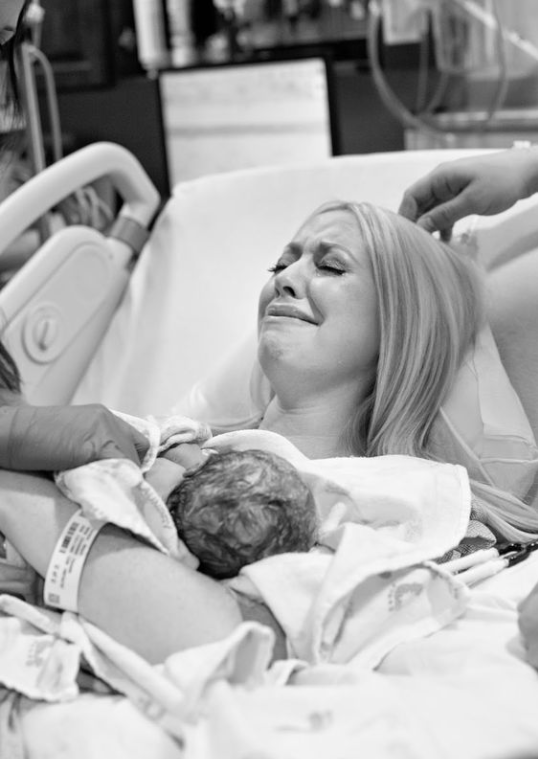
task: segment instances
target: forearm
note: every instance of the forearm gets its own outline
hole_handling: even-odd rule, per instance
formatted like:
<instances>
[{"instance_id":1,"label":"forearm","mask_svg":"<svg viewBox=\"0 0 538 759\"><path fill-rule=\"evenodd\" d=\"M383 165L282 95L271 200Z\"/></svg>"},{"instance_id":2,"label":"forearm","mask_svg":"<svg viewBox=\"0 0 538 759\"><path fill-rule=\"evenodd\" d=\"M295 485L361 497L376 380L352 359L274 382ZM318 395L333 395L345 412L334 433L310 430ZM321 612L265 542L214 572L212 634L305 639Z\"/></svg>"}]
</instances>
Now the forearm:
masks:
<instances>
[{"instance_id":1,"label":"forearm","mask_svg":"<svg viewBox=\"0 0 538 759\"><path fill-rule=\"evenodd\" d=\"M172 653L191 647L221 640L233 631L242 621L237 603L222 586L209 578L133 539L126 533L112 526L106 526L95 542L85 565L79 597L79 610L82 615L153 663L161 662Z\"/></svg>"},{"instance_id":2,"label":"forearm","mask_svg":"<svg viewBox=\"0 0 538 759\"><path fill-rule=\"evenodd\" d=\"M538 192L538 145L525 148L520 148L510 151L513 160L517 162L518 166L523 182L522 198L529 197Z\"/></svg>"},{"instance_id":3,"label":"forearm","mask_svg":"<svg viewBox=\"0 0 538 759\"><path fill-rule=\"evenodd\" d=\"M242 621L237 604L219 584L139 542L127 534L109 525L102 530L96 539L86 561L79 591L79 612L87 619L153 663L159 662L175 651L222 639ZM53 483L34 476L17 474L0 471L0 529L29 563L44 576L60 533L77 507L61 495Z\"/></svg>"}]
</instances>

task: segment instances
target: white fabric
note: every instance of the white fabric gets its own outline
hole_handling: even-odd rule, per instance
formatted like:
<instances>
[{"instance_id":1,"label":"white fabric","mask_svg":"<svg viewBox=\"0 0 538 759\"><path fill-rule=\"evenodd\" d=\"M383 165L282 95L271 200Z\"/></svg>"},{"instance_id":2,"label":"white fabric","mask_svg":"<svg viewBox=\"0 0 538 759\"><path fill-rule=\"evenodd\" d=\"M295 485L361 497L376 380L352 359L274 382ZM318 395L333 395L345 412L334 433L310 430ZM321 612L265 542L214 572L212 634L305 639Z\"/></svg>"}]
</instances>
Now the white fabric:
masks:
<instances>
[{"instance_id":1,"label":"white fabric","mask_svg":"<svg viewBox=\"0 0 538 759\"><path fill-rule=\"evenodd\" d=\"M288 554L268 558L245 567L230 586L266 602L285 631L291 656L309 661L352 661L371 668L398 642L417 635L428 634L462 612L466 596L464 588L441 568L422 562L440 557L448 547L454 547L465 534L470 512L470 493L464 469L403 456L309 460L281 436L265 431L254 430L228 433L209 440L207 445L218 450L256 448L273 452L286 458L294 465L313 493L321 522L319 548L305 554Z\"/></svg>"},{"instance_id":2,"label":"white fabric","mask_svg":"<svg viewBox=\"0 0 538 759\"><path fill-rule=\"evenodd\" d=\"M432 633L464 612L468 589L457 579L429 561L443 554L463 537L470 514L470 488L463 468L409 457L388 456L375 459L346 458L311 461L279 434L257 431L231 433L206 441L211 448L260 449L274 452L292 462L313 493L320 522L319 547L309 553L274 556L248 566L230 586L267 603L285 630L291 655L306 662L349 662L370 670L397 644ZM8 631L0 660L0 682L33 698L64 699L76 695L76 678L80 653L93 666L93 652L80 629L120 668L118 682L97 662L95 671L101 679L130 696L122 677L137 681L141 665L133 653L111 644L106 636L90 629L77 615L38 610L21 602L3 609L26 622L24 628L13 629L10 617L0 620L0 630ZM56 478L62 492L79 504L85 517L112 522L147 540L152 546L186 562L186 551L166 520L166 508L152 488L145 487L137 466L125 459L97 462L61 473ZM30 684L24 656L31 636L26 630L27 625L47 633L42 645L43 656L38 657ZM196 438L198 425L182 418L160 425L166 432L160 447L178 436ZM255 631L251 660L268 659L266 638ZM55 674L54 686L40 691L43 676L41 666ZM193 670L197 679L208 663L206 652ZM137 420L141 430L156 423ZM60 663L53 667L49 660L53 654ZM181 667L174 679L187 676ZM215 647L218 659L222 657L220 645ZM210 665L206 678L210 678L215 666ZM149 438L159 438L149 430Z\"/></svg>"},{"instance_id":3,"label":"white fabric","mask_svg":"<svg viewBox=\"0 0 538 759\"><path fill-rule=\"evenodd\" d=\"M357 671L349 665L323 664L306 667L300 663L274 665L262 681L234 682L225 677L214 678L203 691L197 719L183 724L184 745L173 740L168 731L141 714L130 700L116 696L80 695L75 701L55 704L32 703L20 712L28 759L70 759L74 756L89 759L106 756L123 759L221 759L239 759L260 753L269 758L326 759L327 755L350 759L365 755L377 759L502 759L519 756L535 756L538 739L536 704L538 697L538 674L525 663L517 628L517 604L538 581L538 556L528 560L471 590L466 613L434 635L399 645L374 672ZM301 685L283 687L291 670Z\"/></svg>"},{"instance_id":4,"label":"white fabric","mask_svg":"<svg viewBox=\"0 0 538 759\"><path fill-rule=\"evenodd\" d=\"M433 426L430 442L432 452L442 460L464 465L472 478L498 488L524 499L534 485L538 471L538 449L529 420L504 368L489 326L485 326L479 334L475 345L470 351L457 375L453 386Z\"/></svg>"},{"instance_id":5,"label":"white fabric","mask_svg":"<svg viewBox=\"0 0 538 759\"><path fill-rule=\"evenodd\" d=\"M93 462L87 465L57 473L55 478L56 483L65 496L80 506L83 514L89 519L112 523L131 532L154 547L191 566L197 567L198 563L179 538L172 518L163 500L142 475L151 468L158 454L177 444L188 442L201 444L209 439L210 433L207 425L179 415L158 419L151 417L143 419L124 414L118 414L145 435L149 445L141 468L128 459L110 459Z\"/></svg>"}]
</instances>

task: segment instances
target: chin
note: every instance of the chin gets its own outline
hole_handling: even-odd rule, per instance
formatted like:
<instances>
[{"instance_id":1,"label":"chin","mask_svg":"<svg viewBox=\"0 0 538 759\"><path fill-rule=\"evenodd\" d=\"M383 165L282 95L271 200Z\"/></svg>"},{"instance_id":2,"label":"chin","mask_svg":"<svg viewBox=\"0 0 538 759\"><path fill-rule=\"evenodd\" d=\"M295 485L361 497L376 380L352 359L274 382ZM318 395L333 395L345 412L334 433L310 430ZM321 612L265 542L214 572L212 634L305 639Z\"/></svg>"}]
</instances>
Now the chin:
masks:
<instances>
[{"instance_id":1,"label":"chin","mask_svg":"<svg viewBox=\"0 0 538 759\"><path fill-rule=\"evenodd\" d=\"M264 371L267 363L271 364L271 362L283 360L289 351L289 347L286 346L281 336L267 331L262 331L259 338L258 347L258 357Z\"/></svg>"}]
</instances>

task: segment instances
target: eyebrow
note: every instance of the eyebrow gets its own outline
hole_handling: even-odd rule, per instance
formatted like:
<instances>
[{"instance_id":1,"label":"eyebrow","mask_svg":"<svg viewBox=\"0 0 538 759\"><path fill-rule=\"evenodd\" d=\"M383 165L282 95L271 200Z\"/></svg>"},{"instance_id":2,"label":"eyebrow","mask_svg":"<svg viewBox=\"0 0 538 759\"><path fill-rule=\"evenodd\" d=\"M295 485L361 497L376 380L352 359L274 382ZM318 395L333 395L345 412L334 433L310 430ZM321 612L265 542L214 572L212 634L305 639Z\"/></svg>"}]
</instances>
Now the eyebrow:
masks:
<instances>
[{"instance_id":1,"label":"eyebrow","mask_svg":"<svg viewBox=\"0 0 538 759\"><path fill-rule=\"evenodd\" d=\"M316 244L315 253L316 256L323 256L335 251L339 251L345 255L355 260L355 257L349 249L338 243L332 242L325 240L321 240ZM295 241L291 241L284 248L281 255L291 254L296 259L300 258L303 252L303 246L299 243Z\"/></svg>"},{"instance_id":2,"label":"eyebrow","mask_svg":"<svg viewBox=\"0 0 538 759\"><path fill-rule=\"evenodd\" d=\"M302 253L302 247L299 243L292 241L285 246L282 252L282 255L289 253L297 257L300 257Z\"/></svg>"},{"instance_id":3,"label":"eyebrow","mask_svg":"<svg viewBox=\"0 0 538 759\"><path fill-rule=\"evenodd\" d=\"M320 240L317 247L322 253L326 253L330 252L335 249L339 249L346 250L337 244L329 242L324 240Z\"/></svg>"},{"instance_id":4,"label":"eyebrow","mask_svg":"<svg viewBox=\"0 0 538 759\"><path fill-rule=\"evenodd\" d=\"M330 253L334 251L338 251L354 259L356 259L352 252L346 247L338 243L320 240L317 246L317 250L324 255Z\"/></svg>"}]
</instances>

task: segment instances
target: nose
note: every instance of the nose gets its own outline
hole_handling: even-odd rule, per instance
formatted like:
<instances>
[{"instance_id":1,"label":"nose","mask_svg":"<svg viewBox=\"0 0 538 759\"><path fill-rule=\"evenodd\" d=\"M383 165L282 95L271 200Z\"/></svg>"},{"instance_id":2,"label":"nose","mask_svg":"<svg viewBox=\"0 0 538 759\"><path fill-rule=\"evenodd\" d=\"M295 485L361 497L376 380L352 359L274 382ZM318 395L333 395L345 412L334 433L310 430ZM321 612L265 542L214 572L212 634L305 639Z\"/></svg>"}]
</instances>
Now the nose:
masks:
<instances>
[{"instance_id":1,"label":"nose","mask_svg":"<svg viewBox=\"0 0 538 759\"><path fill-rule=\"evenodd\" d=\"M304 267L299 260L294 263L289 265L275 276L275 288L278 295L286 295L299 299L305 297L307 285L307 279Z\"/></svg>"}]
</instances>

